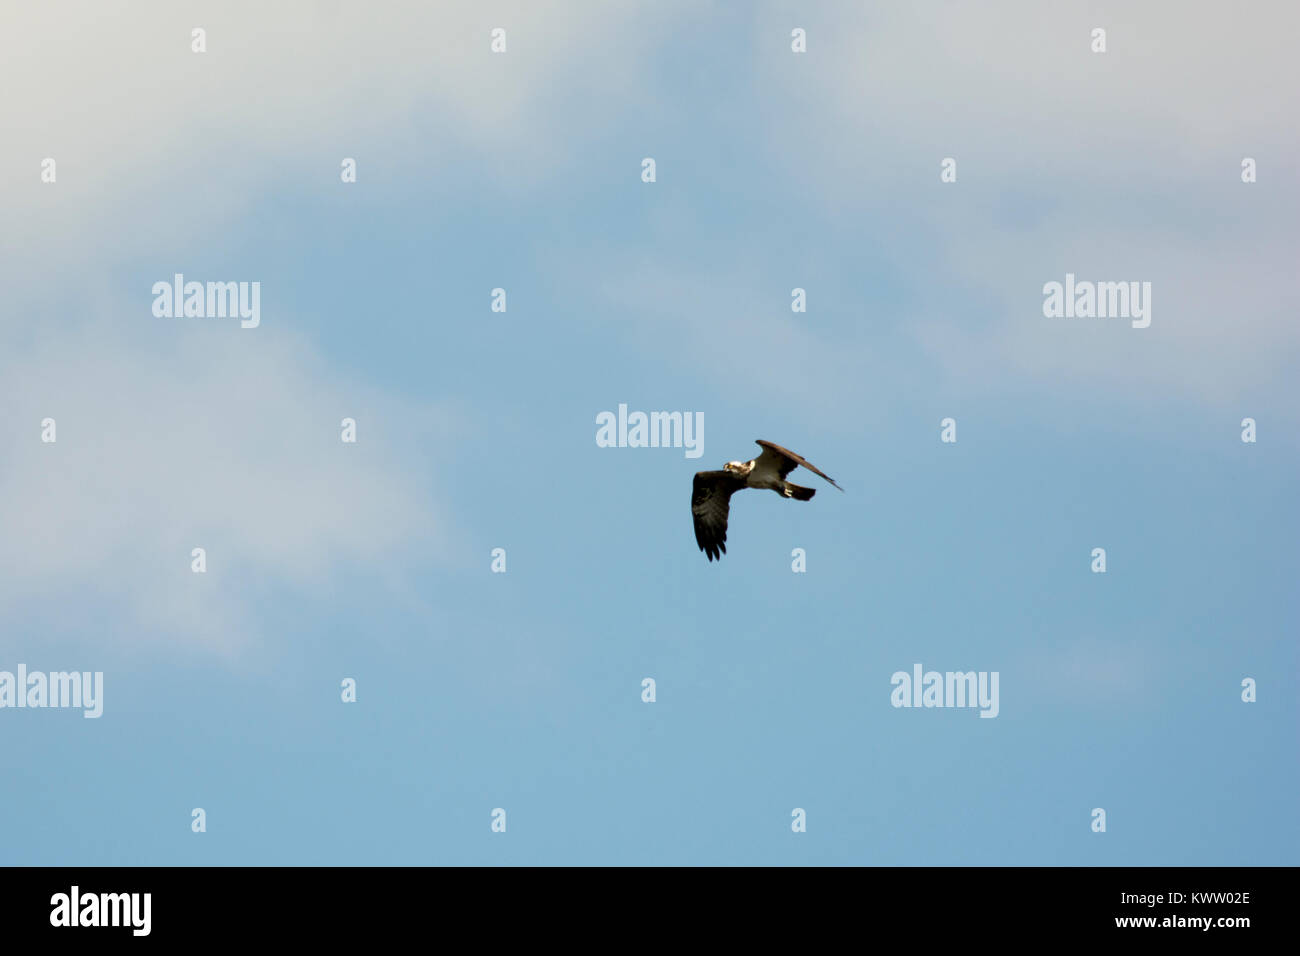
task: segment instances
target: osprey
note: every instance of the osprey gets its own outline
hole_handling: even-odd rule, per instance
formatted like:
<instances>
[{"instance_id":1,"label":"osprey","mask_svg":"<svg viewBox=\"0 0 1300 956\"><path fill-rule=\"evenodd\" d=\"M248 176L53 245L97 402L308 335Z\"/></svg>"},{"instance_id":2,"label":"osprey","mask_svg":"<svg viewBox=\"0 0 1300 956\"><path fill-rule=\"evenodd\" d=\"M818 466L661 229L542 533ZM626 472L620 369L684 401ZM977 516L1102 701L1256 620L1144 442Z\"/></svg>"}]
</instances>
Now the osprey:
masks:
<instances>
[{"instance_id":1,"label":"osprey","mask_svg":"<svg viewBox=\"0 0 1300 956\"><path fill-rule=\"evenodd\" d=\"M756 440L763 450L759 457L748 462L728 461L722 470L699 472L694 476L692 503L695 536L700 549L712 561L726 551L725 543L730 499L733 493L744 488L771 489L783 497L807 502L815 495L815 489L798 486L785 480L787 474L800 465L820 476L842 491L836 482L799 455L769 441Z\"/></svg>"}]
</instances>

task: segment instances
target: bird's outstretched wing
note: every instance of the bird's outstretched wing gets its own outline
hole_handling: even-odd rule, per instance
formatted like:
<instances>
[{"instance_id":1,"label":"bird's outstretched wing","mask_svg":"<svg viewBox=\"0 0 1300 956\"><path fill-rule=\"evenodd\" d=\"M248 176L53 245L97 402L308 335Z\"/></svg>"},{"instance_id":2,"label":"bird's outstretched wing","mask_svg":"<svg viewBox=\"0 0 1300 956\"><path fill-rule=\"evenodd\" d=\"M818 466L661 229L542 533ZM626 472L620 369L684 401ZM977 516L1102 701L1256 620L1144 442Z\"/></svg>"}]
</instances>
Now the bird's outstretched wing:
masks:
<instances>
[{"instance_id":1,"label":"bird's outstretched wing","mask_svg":"<svg viewBox=\"0 0 1300 956\"><path fill-rule=\"evenodd\" d=\"M725 471L708 471L695 473L692 496L692 508L695 536L700 549L705 553L710 561L720 558L726 550L725 544L730 500L733 493L745 486L745 481Z\"/></svg>"},{"instance_id":2,"label":"bird's outstretched wing","mask_svg":"<svg viewBox=\"0 0 1300 956\"><path fill-rule=\"evenodd\" d=\"M755 470L765 471L769 469L776 471L783 480L795 467L802 466L815 473L840 490L844 490L832 479L801 456L783 447L765 440L756 440L763 450L757 461Z\"/></svg>"}]
</instances>

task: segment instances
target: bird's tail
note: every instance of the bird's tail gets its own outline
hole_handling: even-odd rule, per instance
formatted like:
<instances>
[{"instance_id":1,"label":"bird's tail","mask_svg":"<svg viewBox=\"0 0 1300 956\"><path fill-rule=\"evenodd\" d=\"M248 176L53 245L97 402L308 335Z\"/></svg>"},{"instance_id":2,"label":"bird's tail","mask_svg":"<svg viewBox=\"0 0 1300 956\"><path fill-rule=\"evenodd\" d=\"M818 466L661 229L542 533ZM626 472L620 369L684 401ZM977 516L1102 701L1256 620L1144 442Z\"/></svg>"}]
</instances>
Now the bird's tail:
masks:
<instances>
[{"instance_id":1,"label":"bird's tail","mask_svg":"<svg viewBox=\"0 0 1300 956\"><path fill-rule=\"evenodd\" d=\"M788 492L788 496L800 501L807 501L813 498L816 492L815 489L796 485L787 481L785 487Z\"/></svg>"}]
</instances>

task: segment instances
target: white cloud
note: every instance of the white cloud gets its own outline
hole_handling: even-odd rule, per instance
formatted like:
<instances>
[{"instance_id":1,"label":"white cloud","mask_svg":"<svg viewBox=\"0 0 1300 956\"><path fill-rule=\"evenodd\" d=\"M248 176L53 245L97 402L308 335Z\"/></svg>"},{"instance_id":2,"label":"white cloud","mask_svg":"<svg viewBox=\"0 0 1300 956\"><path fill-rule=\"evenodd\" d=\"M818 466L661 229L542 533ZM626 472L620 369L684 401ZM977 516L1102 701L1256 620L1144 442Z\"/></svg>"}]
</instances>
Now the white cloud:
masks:
<instances>
[{"instance_id":1,"label":"white cloud","mask_svg":"<svg viewBox=\"0 0 1300 956\"><path fill-rule=\"evenodd\" d=\"M1289 276L1299 255L1300 189L1285 171L1300 162L1288 44L1300 25L1300 8L1279 7L1225 24L1217 5L1176 3L1075 7L1026 1L1006 4L830 4L798 9L778 4L704 23L720 49L752 40L733 84L753 91L748 100L729 104L721 130L708 123L727 95L703 87L672 124L649 122L650 129L680 136L671 146L719 157L727 143L735 162L694 163L689 184L666 178L650 212L643 244L631 253L598 245L552 250L549 271L591 291L630 345L743 395L764 367L784 370L764 381L763 396L813 412L832 411L857 396L866 416L947 396L1084 396L1118 403L1201 408L1216 416L1261 411L1274 419L1297 415L1292 369L1300 358L1299 291ZM1138 330L1119 320L1051 320L1042 316L1042 285L1071 272L1083 279L1153 283L1152 325ZM810 312L793 316L784 297L794 284L809 287ZM1248 154L1260 161L1260 183L1240 183L1240 160ZM1097 56L1088 49L1094 25L1108 29L1109 52ZM808 29L809 53L789 52L791 26ZM958 158L958 184L940 183L940 160ZM674 57L698 56L699 45L661 52L660 77ZM685 199L713 193L730 201L699 205Z\"/></svg>"},{"instance_id":2,"label":"white cloud","mask_svg":"<svg viewBox=\"0 0 1300 956\"><path fill-rule=\"evenodd\" d=\"M886 229L926 238L926 256L900 255L896 268L923 301L906 320L949 380L969 387L1102 386L1127 395L1224 404L1266 398L1277 415L1295 413L1284 398L1300 351L1300 327L1293 321L1300 298L1289 277L1300 250L1294 225L1300 206L1300 190L1286 172L1300 156L1290 41L1300 27L1300 9L1283 4L1225 21L1218 5L1179 2L1076 7L1025 1L996 5L918 3L889 8L833 6L806 17L810 52L798 58L763 41L754 52L757 86L784 119L769 141L772 152L832 220L856 220L869 235ZM1041 286L1070 271L1082 278L1153 281L1154 316L1147 330L1043 319ZM1238 179L1244 155L1260 161L1261 182L1247 186ZM958 183L939 183L940 159L958 159ZM1109 52L1090 52L1090 31L1107 28ZM763 18L782 19L772 6Z\"/></svg>"},{"instance_id":3,"label":"white cloud","mask_svg":"<svg viewBox=\"0 0 1300 956\"><path fill-rule=\"evenodd\" d=\"M171 256L178 272L238 242L257 203L278 186L336 188L342 157L358 159L361 187L394 200L413 188L461 191L457 177L474 164L495 169L503 191L527 189L577 147L569 134L591 120L554 96L578 90L586 106L616 105L636 76L638 59L670 21L661 7L633 13L594 0L551 7L530 3L112 3L7 4L0 12L0 87L24 91L0 105L6 148L0 152L0 276L8 293L0 309L0 407L6 411L0 490L0 608L58 607L74 635L111 608L143 637L230 654L265 636L252 605L268 592L318 595L350 567L388 575L387 585L400 592L404 557L437 555L448 534L429 451L455 424L437 408L401 402L382 388L368 388L316 357L290 301L254 333L208 320L128 321L150 307L137 270L119 266ZM339 442L339 420L357 417L361 438L355 447ZM39 422L48 415L58 421L58 443L39 442ZM490 29L508 30L508 54L489 53ZM40 162L49 156L59 164L56 185L40 183ZM209 572L191 575L189 553L207 547ZM193 27L206 29L207 53L190 51ZM205 276L201 279L267 279L266 275Z\"/></svg>"},{"instance_id":4,"label":"white cloud","mask_svg":"<svg viewBox=\"0 0 1300 956\"><path fill-rule=\"evenodd\" d=\"M451 163L495 169L502 189L527 189L577 148L573 132L587 128L603 108L621 110L635 97L641 62L673 22L663 5L636 10L590 0L563 4L447 2L431 3L219 2L184 4L160 1L119 4L85 0L55 4L10 4L0 10L0 87L24 91L2 104L6 148L0 154L0 196L7 214L0 247L7 255L72 257L98 229L113 230L116 248L153 248L234 222L274 183L336 185L343 156L358 159L360 181L372 190L439 189ZM39 183L39 163L47 156L58 162L58 186ZM139 202L155 203L172 196L167 216L140 217ZM507 29L508 53L490 53L490 30ZM207 30L207 53L191 52L191 28Z\"/></svg>"},{"instance_id":5,"label":"white cloud","mask_svg":"<svg viewBox=\"0 0 1300 956\"><path fill-rule=\"evenodd\" d=\"M1067 636L1053 635L1048 642L1024 652L1013 673L1008 673L1003 686L1004 700L1007 686L1013 679L1020 684L1023 698L1040 707L1058 707L1062 704L1100 712L1112 712L1117 701L1132 709L1144 705L1158 706L1167 693L1163 676L1167 668L1156 663L1150 650L1132 634L1123 639L1076 634Z\"/></svg>"},{"instance_id":6,"label":"white cloud","mask_svg":"<svg viewBox=\"0 0 1300 956\"><path fill-rule=\"evenodd\" d=\"M0 357L0 406L6 409L0 496L0 607L16 608L25 602L115 604L142 638L231 652L264 636L249 609L256 598L272 592L305 596L361 564L400 590L400 564L414 556L435 557L447 517L434 503L431 450L452 426L435 408L411 406L342 378L313 357L308 346L292 337L202 326L197 324L165 347L143 348L124 339L120 327L90 323L69 348L64 337L40 333L32 347ZM355 445L342 443L339 424L343 417L357 418L360 438ZM193 547L207 548L208 574L192 574L189 555ZM57 443L42 443L40 422L48 416L57 422Z\"/></svg>"}]
</instances>

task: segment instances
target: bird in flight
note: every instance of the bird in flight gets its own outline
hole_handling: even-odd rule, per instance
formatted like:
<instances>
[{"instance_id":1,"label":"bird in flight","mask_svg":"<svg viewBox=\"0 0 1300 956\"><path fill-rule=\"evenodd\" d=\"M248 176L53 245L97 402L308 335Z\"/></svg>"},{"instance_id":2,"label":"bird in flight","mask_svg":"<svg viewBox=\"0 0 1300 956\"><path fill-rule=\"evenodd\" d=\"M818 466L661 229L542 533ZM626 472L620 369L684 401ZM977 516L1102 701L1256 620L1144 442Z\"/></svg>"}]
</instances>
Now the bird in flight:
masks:
<instances>
[{"instance_id":1,"label":"bird in flight","mask_svg":"<svg viewBox=\"0 0 1300 956\"><path fill-rule=\"evenodd\" d=\"M718 471L697 472L693 482L692 507L695 535L699 547L712 562L726 552L725 544L730 500L734 492L747 488L769 489L786 498L807 502L815 495L815 489L799 486L785 480L787 474L800 465L815 473L843 492L835 481L799 455L769 441L756 440L763 450L757 458L747 462L729 461Z\"/></svg>"}]
</instances>

